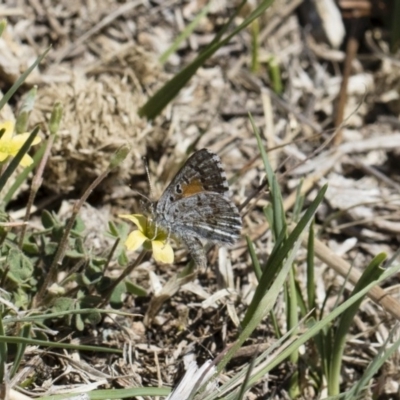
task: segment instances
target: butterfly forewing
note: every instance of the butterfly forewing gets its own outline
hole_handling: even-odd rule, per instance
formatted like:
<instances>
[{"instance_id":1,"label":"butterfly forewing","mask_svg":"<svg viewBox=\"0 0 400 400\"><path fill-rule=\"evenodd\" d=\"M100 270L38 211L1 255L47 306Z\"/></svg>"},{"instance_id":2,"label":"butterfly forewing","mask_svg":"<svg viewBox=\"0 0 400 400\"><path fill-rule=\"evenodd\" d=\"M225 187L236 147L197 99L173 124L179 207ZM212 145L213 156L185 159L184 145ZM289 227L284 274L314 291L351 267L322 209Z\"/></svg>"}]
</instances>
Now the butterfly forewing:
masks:
<instances>
[{"instance_id":1,"label":"butterfly forewing","mask_svg":"<svg viewBox=\"0 0 400 400\"><path fill-rule=\"evenodd\" d=\"M225 196L229 196L229 187L226 179L226 175L220 160L217 155L206 149L202 149L194 153L186 162L168 186L158 202L157 207L158 211L165 210L172 202L177 201L183 198L188 197L201 192L207 191L221 194Z\"/></svg>"}]
</instances>

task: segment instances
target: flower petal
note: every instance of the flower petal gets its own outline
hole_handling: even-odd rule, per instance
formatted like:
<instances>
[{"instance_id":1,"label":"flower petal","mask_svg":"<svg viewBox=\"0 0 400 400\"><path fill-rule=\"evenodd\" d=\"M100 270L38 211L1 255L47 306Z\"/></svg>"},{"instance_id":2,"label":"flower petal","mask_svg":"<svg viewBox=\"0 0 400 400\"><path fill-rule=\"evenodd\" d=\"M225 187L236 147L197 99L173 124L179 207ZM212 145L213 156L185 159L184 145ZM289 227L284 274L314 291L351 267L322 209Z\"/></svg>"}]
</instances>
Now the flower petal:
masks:
<instances>
[{"instance_id":1,"label":"flower petal","mask_svg":"<svg viewBox=\"0 0 400 400\"><path fill-rule=\"evenodd\" d=\"M14 125L15 125L13 121L6 121L2 123L0 123L0 132L3 128L5 131L1 138L1 142L3 140L8 140L12 137L14 129Z\"/></svg>"},{"instance_id":2,"label":"flower petal","mask_svg":"<svg viewBox=\"0 0 400 400\"><path fill-rule=\"evenodd\" d=\"M125 242L125 245L128 250L130 250L134 251L138 249L147 239L147 238L141 231L137 230L132 232L128 235L128 236Z\"/></svg>"},{"instance_id":3,"label":"flower petal","mask_svg":"<svg viewBox=\"0 0 400 400\"><path fill-rule=\"evenodd\" d=\"M31 146L33 146L41 142L42 139L40 137L36 136L33 141Z\"/></svg>"},{"instance_id":4,"label":"flower petal","mask_svg":"<svg viewBox=\"0 0 400 400\"><path fill-rule=\"evenodd\" d=\"M152 243L153 254L156 261L158 261L171 264L174 260L174 255L173 250L170 244L162 241L154 240Z\"/></svg>"},{"instance_id":5,"label":"flower petal","mask_svg":"<svg viewBox=\"0 0 400 400\"><path fill-rule=\"evenodd\" d=\"M30 134L31 133L21 133L23 134L18 134L14 136L10 139L10 145L9 143L10 149L11 151L18 152L19 150L27 140L29 138ZM38 144L41 140L41 138L36 136L32 144L33 145Z\"/></svg>"},{"instance_id":6,"label":"flower petal","mask_svg":"<svg viewBox=\"0 0 400 400\"><path fill-rule=\"evenodd\" d=\"M33 162L33 160L29 155L25 154L22 158L20 162L20 164L24 167L26 167L32 164Z\"/></svg>"},{"instance_id":7,"label":"flower petal","mask_svg":"<svg viewBox=\"0 0 400 400\"><path fill-rule=\"evenodd\" d=\"M0 162L1 162L7 159L9 155L9 154L2 152L0 152Z\"/></svg>"},{"instance_id":8,"label":"flower petal","mask_svg":"<svg viewBox=\"0 0 400 400\"><path fill-rule=\"evenodd\" d=\"M132 214L128 215L122 214L124 215L117 215L121 218L127 219L134 223L140 230L140 231L144 232L146 230L147 224L147 217L144 216L140 214Z\"/></svg>"}]
</instances>

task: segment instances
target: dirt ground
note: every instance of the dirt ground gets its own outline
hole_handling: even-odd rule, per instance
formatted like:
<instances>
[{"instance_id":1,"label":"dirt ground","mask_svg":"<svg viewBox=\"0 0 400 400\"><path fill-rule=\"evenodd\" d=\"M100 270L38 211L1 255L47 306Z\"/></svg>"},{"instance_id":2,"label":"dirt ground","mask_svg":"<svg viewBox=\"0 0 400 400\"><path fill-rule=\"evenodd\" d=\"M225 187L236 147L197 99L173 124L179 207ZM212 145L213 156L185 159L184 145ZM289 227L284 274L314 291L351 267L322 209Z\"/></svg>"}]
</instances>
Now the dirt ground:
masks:
<instances>
[{"instance_id":1,"label":"dirt ground","mask_svg":"<svg viewBox=\"0 0 400 400\"><path fill-rule=\"evenodd\" d=\"M71 361L51 351L39 357L36 348L27 354L38 363L36 383L27 390L28 395L46 395L96 382L99 388L119 388L143 386L174 386L184 374L184 359L192 356L199 364L218 355L238 334L237 319L242 317L257 285L244 237L253 238L260 261L268 259L273 239L266 226L262 208L268 204L268 190L253 196L265 175L248 115L249 111L260 130L281 188L289 216L294 207L293 197L301 179L309 200L314 198L318 188L328 182L328 193L318 212L316 226L318 240L354 268L362 270L376 253L385 252L390 258L398 248L400 228L400 189L399 60L389 52L388 30L384 16L364 17L353 60L348 45L349 24L342 24L345 11L329 18L335 33L316 19L309 2L279 0L255 23L214 54L153 122L138 116L139 108L208 44L234 10L234 3L224 0L213 1L208 14L200 20L194 31L162 65L158 59L204 7L206 1L87 0L83 1L5 0L0 6L0 17L7 18L8 26L0 43L0 81L3 92L51 44L50 53L2 113L2 119L14 114L22 95L35 84L39 90L30 120L31 126L48 120L54 101L62 103L64 114L58 138L52 151L37 204L38 211L46 207L66 216L72 200L107 167L111 155L120 144L129 143L132 150L123 164L93 193L83 213L90 233L107 229L107 221L121 214L139 212L139 193L150 194L142 157L146 155L156 198L192 151L206 147L219 155L227 173L234 202L240 207L249 196L253 198L243 210L243 237L228 251L213 249L208 253L209 267L164 303L152 322L143 322L153 294L188 263L187 250L177 245L174 265L158 264L149 256L129 278L149 290L146 297L125 296L123 310L137 316L133 318L110 314L97 325L88 326L72 339L88 345L99 343L132 351L132 358L87 354ZM362 304L345 356L346 388L356 381L379 346L384 342L395 320L392 311L370 299ZM335 307L336 296L345 279L323 254L316 262L317 295L321 301L330 287L332 292L325 307ZM248 399L285 398L285 383L292 372L288 362L275 370L248 394ZM272 344L276 339L271 322L267 317L245 346ZM389 386L398 380L398 362L395 357L378 375ZM346 100L338 103L344 60L351 58ZM278 64L284 92L278 96L273 90L270 63ZM230 362L226 374L232 373L251 359L251 352ZM384 284L388 293L400 302L396 278ZM101 251L108 238L93 236L91 245L94 251ZM282 300L273 307L278 323L285 325ZM258 68L251 67L255 31L258 41ZM303 282L305 250L298 264L298 281ZM213 295L224 288L225 278L231 293L216 300ZM21 192L11 211L16 215L25 195ZM242 15L236 18L234 26L254 7L250 2ZM337 114L342 104L344 117L338 129ZM228 277L222 271L227 265L232 275ZM351 277L346 290L353 288ZM61 341L63 331L55 336Z\"/></svg>"}]
</instances>

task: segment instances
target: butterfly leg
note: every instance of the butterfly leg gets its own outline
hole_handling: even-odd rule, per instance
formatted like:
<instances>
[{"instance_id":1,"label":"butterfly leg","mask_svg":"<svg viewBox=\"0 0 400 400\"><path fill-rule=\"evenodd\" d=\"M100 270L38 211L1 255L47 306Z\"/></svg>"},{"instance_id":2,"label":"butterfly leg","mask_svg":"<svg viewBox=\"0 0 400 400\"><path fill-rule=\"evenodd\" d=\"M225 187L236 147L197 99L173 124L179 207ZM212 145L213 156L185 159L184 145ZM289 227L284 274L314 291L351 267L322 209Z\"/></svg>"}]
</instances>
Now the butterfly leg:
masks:
<instances>
[{"instance_id":1,"label":"butterfly leg","mask_svg":"<svg viewBox=\"0 0 400 400\"><path fill-rule=\"evenodd\" d=\"M153 237L150 239L151 241L155 240L158 234L158 224L156 223L154 223L155 229Z\"/></svg>"},{"instance_id":2,"label":"butterfly leg","mask_svg":"<svg viewBox=\"0 0 400 400\"><path fill-rule=\"evenodd\" d=\"M166 244L169 243L171 235L171 230L172 229L168 228L168 234L166 239L164 243L163 249L164 249Z\"/></svg>"},{"instance_id":3,"label":"butterfly leg","mask_svg":"<svg viewBox=\"0 0 400 400\"><path fill-rule=\"evenodd\" d=\"M207 261L205 252L201 241L196 237L189 235L182 235L182 239L188 248L191 256L197 267L204 268L206 268L207 264Z\"/></svg>"}]
</instances>

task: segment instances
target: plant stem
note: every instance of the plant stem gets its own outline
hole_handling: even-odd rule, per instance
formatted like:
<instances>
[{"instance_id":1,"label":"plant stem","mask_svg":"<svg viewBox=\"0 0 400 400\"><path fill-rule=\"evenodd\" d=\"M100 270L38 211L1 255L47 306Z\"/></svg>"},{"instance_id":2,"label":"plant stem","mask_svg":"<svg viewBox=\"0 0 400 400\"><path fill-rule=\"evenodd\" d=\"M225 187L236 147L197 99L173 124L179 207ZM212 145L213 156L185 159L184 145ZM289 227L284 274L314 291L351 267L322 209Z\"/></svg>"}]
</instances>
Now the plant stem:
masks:
<instances>
[{"instance_id":1,"label":"plant stem","mask_svg":"<svg viewBox=\"0 0 400 400\"><path fill-rule=\"evenodd\" d=\"M71 216L68 221L65 228L63 236L60 241L60 242L49 269L48 273L42 286L36 297L39 301L43 299L45 291L53 280L56 274L58 265L62 262L68 243L69 236L78 214L83 205L89 196L92 192L109 173L110 169L106 170L94 180L94 181L86 190L80 199L76 201L73 207Z\"/></svg>"},{"instance_id":2,"label":"plant stem","mask_svg":"<svg viewBox=\"0 0 400 400\"><path fill-rule=\"evenodd\" d=\"M142 261L147 252L144 248L135 261L131 262L125 269L122 273L111 285L107 290L104 301L101 303L100 307L104 307L105 305L109 300L114 290L120 282L126 278Z\"/></svg>"},{"instance_id":3,"label":"plant stem","mask_svg":"<svg viewBox=\"0 0 400 400\"><path fill-rule=\"evenodd\" d=\"M42 183L42 178L45 166L50 155L50 151L54 141L56 135L50 135L46 145L46 148L36 173L33 179L26 209L25 217L24 218L24 222L28 222L30 217L32 206L38 190ZM27 223L22 227L18 245L21 250L22 248L23 242L27 227Z\"/></svg>"}]
</instances>

